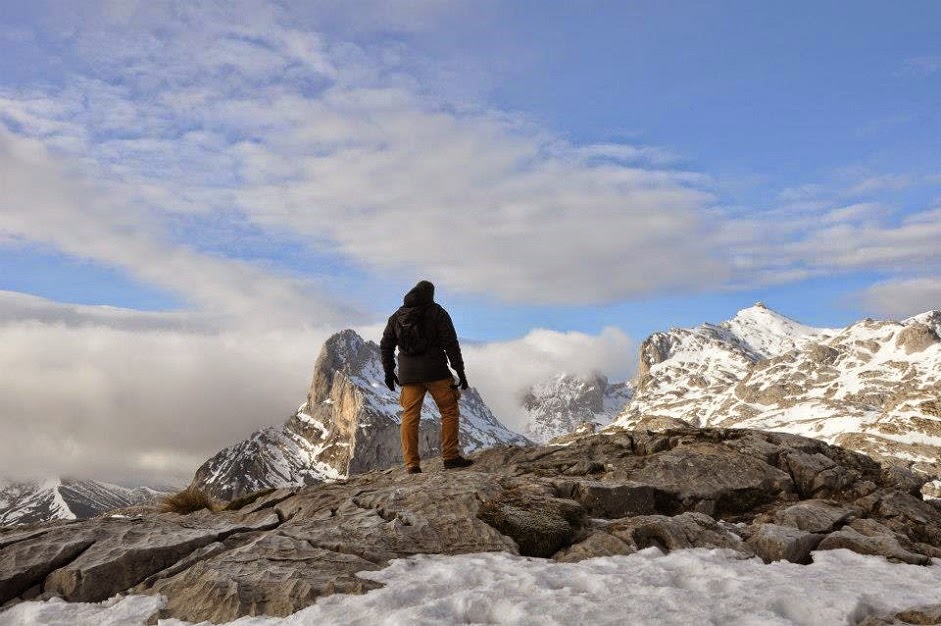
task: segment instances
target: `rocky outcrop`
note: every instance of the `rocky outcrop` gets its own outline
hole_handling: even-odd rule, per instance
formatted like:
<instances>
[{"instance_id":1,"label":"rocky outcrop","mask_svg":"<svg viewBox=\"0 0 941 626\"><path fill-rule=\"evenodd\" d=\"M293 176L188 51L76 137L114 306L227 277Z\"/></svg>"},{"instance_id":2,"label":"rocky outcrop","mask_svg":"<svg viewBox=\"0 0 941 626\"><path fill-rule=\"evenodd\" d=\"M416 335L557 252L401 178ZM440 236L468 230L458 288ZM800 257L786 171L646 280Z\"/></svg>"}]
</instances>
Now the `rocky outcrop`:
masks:
<instances>
[{"instance_id":1,"label":"rocky outcrop","mask_svg":"<svg viewBox=\"0 0 941 626\"><path fill-rule=\"evenodd\" d=\"M941 604L933 604L908 609L893 613L868 616L857 623L857 626L900 626L923 625L936 625L941 624Z\"/></svg>"},{"instance_id":2,"label":"rocky outcrop","mask_svg":"<svg viewBox=\"0 0 941 626\"><path fill-rule=\"evenodd\" d=\"M866 453L874 458L941 479L941 413L937 405L941 387L941 312L933 311L899 322L866 319L843 329L812 328L798 323L759 304L738 312L730 321L653 334L641 345L635 394L614 422L615 427L660 429L674 427L677 419L693 425L761 429L800 434ZM926 495L937 491L930 486Z\"/></svg>"},{"instance_id":3,"label":"rocky outcrop","mask_svg":"<svg viewBox=\"0 0 941 626\"><path fill-rule=\"evenodd\" d=\"M941 509L915 496L921 482L907 470L887 470L868 457L802 437L749 430L689 428L661 432L617 431L574 438L566 445L537 447L497 446L478 453L472 468L444 471L438 461L427 464L424 474L408 475L400 468L375 471L332 483L274 490L246 500L241 510L187 515L155 514L90 520L0 532L0 604L57 596L69 601L100 601L116 593L159 594L168 599L159 616L194 621L229 621L243 615L288 615L332 593L363 593L378 584L356 576L356 572L385 567L391 559L419 553L450 554L493 551L570 561L604 555L627 554L653 546L665 551L699 547L730 549L747 557L808 563L814 551L841 548L921 565L941 556Z\"/></svg>"},{"instance_id":4,"label":"rocky outcrop","mask_svg":"<svg viewBox=\"0 0 941 626\"><path fill-rule=\"evenodd\" d=\"M328 338L317 358L306 401L283 426L261 429L245 440L217 453L197 470L193 485L225 501L260 489L317 483L402 463L398 393L386 389L378 345L362 338L351 329ZM492 413L474 388L462 392L459 442L463 452L470 452L501 443L524 444L529 440L506 428ZM422 409L419 437L420 454L424 459L440 455L440 415L429 394Z\"/></svg>"},{"instance_id":5,"label":"rocky outcrop","mask_svg":"<svg viewBox=\"0 0 941 626\"><path fill-rule=\"evenodd\" d=\"M941 340L934 329L926 325L919 322L913 322L899 332L896 339L896 345L905 350L906 354L918 353L923 351Z\"/></svg>"}]
</instances>

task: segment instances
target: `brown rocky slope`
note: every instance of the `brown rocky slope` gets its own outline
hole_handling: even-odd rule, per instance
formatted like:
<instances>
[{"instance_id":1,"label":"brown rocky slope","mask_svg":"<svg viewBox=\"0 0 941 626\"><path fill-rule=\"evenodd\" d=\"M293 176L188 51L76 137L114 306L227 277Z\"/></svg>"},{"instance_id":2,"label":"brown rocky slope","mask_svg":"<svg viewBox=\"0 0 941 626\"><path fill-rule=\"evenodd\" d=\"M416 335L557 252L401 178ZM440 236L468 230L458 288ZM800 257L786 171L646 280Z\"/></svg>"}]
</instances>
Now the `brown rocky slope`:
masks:
<instances>
[{"instance_id":1,"label":"brown rocky slope","mask_svg":"<svg viewBox=\"0 0 941 626\"><path fill-rule=\"evenodd\" d=\"M252 614L287 615L331 593L361 593L378 585L354 574L384 567L391 559L419 553L453 554L496 550L569 562L600 555L626 554L651 546L669 550L697 547L726 548L767 560L811 561L813 550L844 548L905 563L926 564L941 554L941 508L918 497L921 480L904 469L884 468L866 456L799 436L740 429L687 429L660 432L624 431L572 438L561 445L534 447L499 446L479 453L471 469L445 471L432 462L421 475L406 475L401 468L372 472L338 482L269 491L236 511L179 515L154 513L0 531L0 606L31 598L59 596L70 601L99 601L119 593L161 594L169 598L161 615L196 621L226 621Z\"/></svg>"}]
</instances>

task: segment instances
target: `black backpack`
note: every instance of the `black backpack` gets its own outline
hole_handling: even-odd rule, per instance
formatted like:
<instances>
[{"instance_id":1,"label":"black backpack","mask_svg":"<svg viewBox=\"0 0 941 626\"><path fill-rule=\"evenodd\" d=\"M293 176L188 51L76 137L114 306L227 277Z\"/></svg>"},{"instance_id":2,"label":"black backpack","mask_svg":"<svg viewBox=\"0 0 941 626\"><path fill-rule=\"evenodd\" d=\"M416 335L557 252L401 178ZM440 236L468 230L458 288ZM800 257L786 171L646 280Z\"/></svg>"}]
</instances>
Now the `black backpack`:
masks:
<instances>
[{"instance_id":1,"label":"black backpack","mask_svg":"<svg viewBox=\"0 0 941 626\"><path fill-rule=\"evenodd\" d=\"M399 310L394 316L394 326L400 353L410 356L415 356L425 353L431 344L428 329L425 322L426 312L431 307L410 307Z\"/></svg>"}]
</instances>

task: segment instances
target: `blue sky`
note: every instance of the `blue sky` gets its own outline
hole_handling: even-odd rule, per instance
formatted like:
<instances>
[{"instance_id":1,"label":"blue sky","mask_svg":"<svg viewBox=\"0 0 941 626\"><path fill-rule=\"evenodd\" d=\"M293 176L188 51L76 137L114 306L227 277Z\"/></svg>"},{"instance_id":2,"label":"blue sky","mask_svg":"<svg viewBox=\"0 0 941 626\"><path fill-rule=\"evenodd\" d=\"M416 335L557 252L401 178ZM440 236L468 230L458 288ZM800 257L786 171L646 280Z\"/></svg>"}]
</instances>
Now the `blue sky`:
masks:
<instances>
[{"instance_id":1,"label":"blue sky","mask_svg":"<svg viewBox=\"0 0 941 626\"><path fill-rule=\"evenodd\" d=\"M941 90L941 8L930 2L907 2L889 9L882 3L719 3L595 2L580 4L518 2L451 6L403 4L398 18L363 24L355 17L288 5L286 13L302 19L302 29L332 46L356 46L368 65L372 55L400 55L392 71L404 73L414 91L430 93L424 106L515 116L573 146L611 144L647 147L653 156L640 166L695 174L711 197L702 205L756 218L785 206L795 194L821 212L858 203L878 203L884 207L883 226L938 205L941 194L941 164L936 158L941 132L937 113ZM465 335L482 340L509 338L536 327L593 332L613 324L638 337L661 327L722 319L756 299L812 323L838 325L868 314L904 312L866 298L867 285L908 275L896 266L864 263L848 268L820 268L806 280L756 280L743 288L733 280L616 290L579 298L569 306L488 292L485 279L450 290L446 273L440 288L455 304ZM133 102L153 97L152 88L112 56L104 61L82 46L126 19L172 47L173 29L199 31L199 14L161 30L160 21L174 18L140 11L136 19L110 14L105 4L72 22L52 5L6 2L1 67L4 95L20 100L42 94L54 102L64 89L77 91L69 96L93 104L97 80L114 87L130 86L126 97ZM276 273L313 277L332 298L345 299L366 317L382 315L415 278L437 271L418 263L392 270L338 249L327 233L320 242L292 235L289 223L277 233L259 227L242 212L221 206L209 213L171 210L162 227L179 243L213 255L262 263ZM55 245L25 245L20 234L18 245L1 250L5 262L0 287L63 301L156 310L185 308L187 299L170 286L148 283L113 261L57 250ZM71 119L88 133L81 148L58 151L61 159L87 159L119 170L125 151L89 155L115 137L149 138L147 132L97 119ZM147 170L155 159L175 184L235 188L240 178L226 167L194 173L164 153L140 155L136 167ZM205 126L184 116L164 120L177 134ZM14 134L38 136L7 110L3 121ZM598 267L598 282L608 272L631 272L631 250L625 250L620 267ZM293 81L288 71L259 80L269 86ZM452 217L455 228L478 219L471 213ZM909 295L912 313L931 301ZM235 141L238 128L228 127L226 140ZM172 111L139 112L172 117ZM252 23L246 13L234 25ZM561 210L578 212L577 201ZM172 141L164 127L155 134ZM448 232L429 233L446 241ZM159 52L146 60L159 63Z\"/></svg>"},{"instance_id":2,"label":"blue sky","mask_svg":"<svg viewBox=\"0 0 941 626\"><path fill-rule=\"evenodd\" d=\"M689 172L704 177L710 206L753 217L782 208L788 194L802 193L822 211L861 202L887 206L884 225L938 205L941 194L941 166L936 157L941 132L937 112L941 96L941 8L930 2L907 2L889 9L882 3L718 3L596 2L580 4L520 2L422 7L407 3L390 23L361 23L354 17L290 6L287 11L330 45L358 46L367 59L373 49L392 50L401 57L393 71L409 74L416 91L430 92L426 106L512 115L575 146L611 144L649 147L655 153L647 167ZM484 281L450 290L446 277L439 289L454 302L466 336L483 340L516 337L535 327L593 332L612 324L637 337L666 326L723 319L756 299L812 323L838 325L868 314L904 313L866 298L867 285L907 275L895 267L863 264L845 270L821 269L810 280L760 281L742 289L730 281L614 291L559 307L488 292ZM332 298L346 299L366 316L381 316L416 277L431 273L418 264L392 271L338 250L327 234L319 243L261 229L239 211L219 209L207 215L172 214L164 226L179 243L216 255L262 262L274 272L313 276ZM73 23L54 4L5 2L1 87L8 97L55 95L70 86L89 102L77 80L101 80L108 85L134 85L118 65L82 50L81 33L118 27L93 9ZM64 301L154 310L186 308L186 298L168 286L149 284L115 262L21 242L0 251L5 261L0 287ZM181 185L238 185L238 177L228 169L210 169L195 176L162 153L159 165ZM96 146L130 131L102 120L79 120L88 134L85 145L62 158L87 159ZM160 36L160 18L142 11L135 25ZM3 122L14 134L31 135L8 110ZM599 268L599 282L607 271L631 272L629 249L620 268ZM129 90L130 100L153 97L146 87ZM268 85L293 80L287 73L262 80ZM116 165L121 151L92 159ZM931 301L910 295L912 313ZM181 115L176 132L199 126ZM456 228L476 217L467 213L452 218ZM199 30L198 15L177 28ZM144 155L137 165L145 169L154 155Z\"/></svg>"},{"instance_id":3,"label":"blue sky","mask_svg":"<svg viewBox=\"0 0 941 626\"><path fill-rule=\"evenodd\" d=\"M30 438L1 449L0 476L35 459L62 460L56 471L110 476L178 471L244 434L289 412L306 384L312 356L328 333L350 325L372 339L411 284L430 278L468 341L470 378L511 426L519 391L562 368L628 376L635 364L637 342L656 330L726 319L758 300L809 325L842 326L865 316L898 318L941 307L941 119L941 5L935 2L446 2L96 2L75 3L0 1L0 367L20 374L3 382L0 419L31 423ZM55 453L44 447L64 429L71 436Z\"/></svg>"}]
</instances>

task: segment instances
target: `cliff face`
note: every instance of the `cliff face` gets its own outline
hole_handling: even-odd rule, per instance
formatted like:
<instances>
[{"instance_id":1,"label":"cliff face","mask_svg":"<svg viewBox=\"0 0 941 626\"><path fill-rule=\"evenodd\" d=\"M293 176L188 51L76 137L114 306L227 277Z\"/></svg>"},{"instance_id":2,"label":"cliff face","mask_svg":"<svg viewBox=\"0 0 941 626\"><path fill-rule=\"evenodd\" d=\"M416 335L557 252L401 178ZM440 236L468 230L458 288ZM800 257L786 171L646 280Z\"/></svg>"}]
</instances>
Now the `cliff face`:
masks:
<instances>
[{"instance_id":1,"label":"cliff face","mask_svg":"<svg viewBox=\"0 0 941 626\"><path fill-rule=\"evenodd\" d=\"M324 345L316 360L307 399L283 426L260 430L244 441L222 451L207 461L197 472L194 483L219 499L228 499L264 488L313 483L392 466L403 462L399 433L400 409L397 390L393 393L385 387L378 345L361 337L351 329L332 336ZM464 392L460 401L461 418L459 439L462 450L468 452L502 443L527 444L528 440L506 428L492 413L476 390L472 388ZM422 458L440 455L440 413L428 395L422 410L419 439Z\"/></svg>"}]
</instances>

